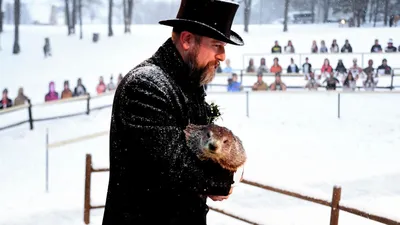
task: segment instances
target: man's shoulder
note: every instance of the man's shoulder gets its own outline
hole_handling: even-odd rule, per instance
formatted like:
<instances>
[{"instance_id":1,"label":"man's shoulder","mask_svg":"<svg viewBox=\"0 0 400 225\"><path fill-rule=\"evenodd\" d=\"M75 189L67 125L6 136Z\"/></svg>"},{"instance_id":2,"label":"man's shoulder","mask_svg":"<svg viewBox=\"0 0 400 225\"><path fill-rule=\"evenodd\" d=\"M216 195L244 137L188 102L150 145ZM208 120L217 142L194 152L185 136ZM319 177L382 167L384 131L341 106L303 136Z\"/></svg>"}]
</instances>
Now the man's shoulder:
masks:
<instances>
[{"instance_id":1,"label":"man's shoulder","mask_svg":"<svg viewBox=\"0 0 400 225\"><path fill-rule=\"evenodd\" d=\"M143 86L143 88L149 88L153 87L164 91L175 86L172 80L167 73L163 71L160 67L155 64L148 61L144 61L135 67L127 73L123 86Z\"/></svg>"}]
</instances>

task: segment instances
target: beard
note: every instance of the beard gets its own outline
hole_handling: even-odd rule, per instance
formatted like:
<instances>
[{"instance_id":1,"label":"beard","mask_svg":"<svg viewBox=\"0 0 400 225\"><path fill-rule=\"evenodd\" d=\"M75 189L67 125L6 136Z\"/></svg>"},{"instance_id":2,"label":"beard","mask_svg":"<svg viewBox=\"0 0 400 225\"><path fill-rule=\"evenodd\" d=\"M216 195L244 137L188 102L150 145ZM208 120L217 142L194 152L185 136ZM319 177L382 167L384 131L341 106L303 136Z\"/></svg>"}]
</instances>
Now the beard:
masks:
<instances>
[{"instance_id":1,"label":"beard","mask_svg":"<svg viewBox=\"0 0 400 225\"><path fill-rule=\"evenodd\" d=\"M212 61L208 63L204 66L200 66L197 61L197 57L199 50L198 46L196 46L193 50L189 51L187 55L186 62L189 68L189 79L197 83L201 86L210 83L213 79L215 76L217 66L218 68L219 62L217 61Z\"/></svg>"}]
</instances>

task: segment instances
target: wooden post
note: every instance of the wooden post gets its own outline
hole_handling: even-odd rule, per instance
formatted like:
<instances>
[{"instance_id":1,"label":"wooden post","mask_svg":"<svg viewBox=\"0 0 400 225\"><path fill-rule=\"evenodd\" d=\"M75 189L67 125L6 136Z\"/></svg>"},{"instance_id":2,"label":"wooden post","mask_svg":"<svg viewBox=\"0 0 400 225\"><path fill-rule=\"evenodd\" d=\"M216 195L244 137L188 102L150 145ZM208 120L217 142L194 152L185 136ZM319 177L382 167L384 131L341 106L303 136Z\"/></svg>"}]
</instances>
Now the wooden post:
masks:
<instances>
[{"instance_id":1,"label":"wooden post","mask_svg":"<svg viewBox=\"0 0 400 225\"><path fill-rule=\"evenodd\" d=\"M89 115L90 113L90 94L88 94L87 103L87 110L86 114Z\"/></svg>"},{"instance_id":2,"label":"wooden post","mask_svg":"<svg viewBox=\"0 0 400 225\"><path fill-rule=\"evenodd\" d=\"M30 126L30 130L33 130L34 129L33 125L32 110L32 105L30 99L27 100L29 105L28 109L29 121Z\"/></svg>"},{"instance_id":3,"label":"wooden post","mask_svg":"<svg viewBox=\"0 0 400 225\"><path fill-rule=\"evenodd\" d=\"M85 182L85 187L84 206L84 222L85 224L89 224L90 222L90 211L91 207L90 202L90 191L91 181L92 163L92 158L90 154L86 154L86 163Z\"/></svg>"},{"instance_id":4,"label":"wooden post","mask_svg":"<svg viewBox=\"0 0 400 225\"><path fill-rule=\"evenodd\" d=\"M333 188L332 203L331 208L331 212L330 225L338 225L339 219L339 204L341 197L341 187L334 186L336 187Z\"/></svg>"}]
</instances>

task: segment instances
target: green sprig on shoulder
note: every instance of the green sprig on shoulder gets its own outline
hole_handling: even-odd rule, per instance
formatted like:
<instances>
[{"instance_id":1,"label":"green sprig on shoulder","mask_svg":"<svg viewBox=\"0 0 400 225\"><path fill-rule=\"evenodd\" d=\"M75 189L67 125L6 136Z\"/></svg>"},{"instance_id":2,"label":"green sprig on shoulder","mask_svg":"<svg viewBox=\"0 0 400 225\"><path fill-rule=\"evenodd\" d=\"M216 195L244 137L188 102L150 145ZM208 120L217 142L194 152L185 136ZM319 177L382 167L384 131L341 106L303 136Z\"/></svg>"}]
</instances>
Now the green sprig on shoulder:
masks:
<instances>
[{"instance_id":1,"label":"green sprig on shoulder","mask_svg":"<svg viewBox=\"0 0 400 225\"><path fill-rule=\"evenodd\" d=\"M213 124L220 118L221 118L220 106L219 106L213 102L211 104L207 103L209 110L207 115L208 117L208 124Z\"/></svg>"}]
</instances>

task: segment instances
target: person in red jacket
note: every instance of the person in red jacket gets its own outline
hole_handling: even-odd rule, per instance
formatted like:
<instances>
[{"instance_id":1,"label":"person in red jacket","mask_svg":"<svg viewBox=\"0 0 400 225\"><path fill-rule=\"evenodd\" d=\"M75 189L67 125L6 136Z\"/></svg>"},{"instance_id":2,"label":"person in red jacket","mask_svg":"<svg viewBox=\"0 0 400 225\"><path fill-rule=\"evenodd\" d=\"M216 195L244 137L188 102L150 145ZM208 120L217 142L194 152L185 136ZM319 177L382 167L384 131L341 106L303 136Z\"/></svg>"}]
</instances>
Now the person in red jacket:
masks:
<instances>
[{"instance_id":1,"label":"person in red jacket","mask_svg":"<svg viewBox=\"0 0 400 225\"><path fill-rule=\"evenodd\" d=\"M326 78L333 70L333 69L330 64L329 60L326 58L324 61L324 63L321 69L321 75Z\"/></svg>"},{"instance_id":2,"label":"person in red jacket","mask_svg":"<svg viewBox=\"0 0 400 225\"><path fill-rule=\"evenodd\" d=\"M97 94L105 93L106 92L106 88L107 89L102 76L101 75L99 82L99 84L97 86L96 91L97 89Z\"/></svg>"},{"instance_id":3,"label":"person in red jacket","mask_svg":"<svg viewBox=\"0 0 400 225\"><path fill-rule=\"evenodd\" d=\"M12 100L8 98L8 90L6 89L4 89L2 94L2 98L0 106L0 109L4 109L7 108L12 107Z\"/></svg>"}]
</instances>

